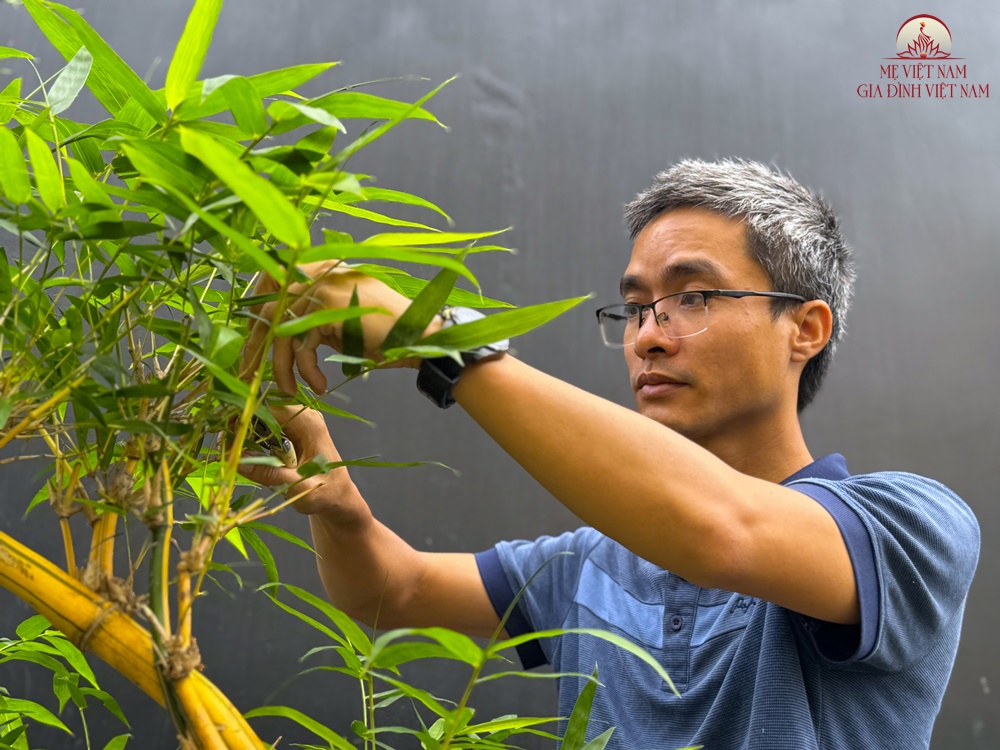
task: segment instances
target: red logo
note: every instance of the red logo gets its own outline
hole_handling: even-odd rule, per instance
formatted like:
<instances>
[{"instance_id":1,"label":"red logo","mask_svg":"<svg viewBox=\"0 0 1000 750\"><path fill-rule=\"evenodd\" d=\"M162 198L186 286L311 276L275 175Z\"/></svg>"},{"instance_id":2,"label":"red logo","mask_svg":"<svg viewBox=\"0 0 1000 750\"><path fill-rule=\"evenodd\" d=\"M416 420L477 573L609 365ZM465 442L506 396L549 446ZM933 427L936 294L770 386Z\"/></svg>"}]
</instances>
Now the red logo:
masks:
<instances>
[{"instance_id":1,"label":"red logo","mask_svg":"<svg viewBox=\"0 0 1000 750\"><path fill-rule=\"evenodd\" d=\"M934 16L928 15L918 15L909 19L902 24L897 34L896 43L896 51L897 57L905 59L938 59L950 57L952 41L950 31L944 22Z\"/></svg>"}]
</instances>

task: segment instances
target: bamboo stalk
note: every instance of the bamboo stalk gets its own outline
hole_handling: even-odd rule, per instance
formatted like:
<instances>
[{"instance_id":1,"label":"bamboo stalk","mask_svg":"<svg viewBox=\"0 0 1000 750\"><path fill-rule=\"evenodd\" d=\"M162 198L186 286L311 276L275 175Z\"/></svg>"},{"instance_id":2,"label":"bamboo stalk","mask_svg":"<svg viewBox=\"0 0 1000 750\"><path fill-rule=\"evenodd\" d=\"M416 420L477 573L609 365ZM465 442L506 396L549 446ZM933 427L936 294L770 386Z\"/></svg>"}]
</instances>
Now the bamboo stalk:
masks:
<instances>
[{"instance_id":1,"label":"bamboo stalk","mask_svg":"<svg viewBox=\"0 0 1000 750\"><path fill-rule=\"evenodd\" d=\"M221 735L204 704L196 683L188 676L174 682L174 688L179 699L187 721L188 732L197 743L200 750L230 750Z\"/></svg>"},{"instance_id":2,"label":"bamboo stalk","mask_svg":"<svg viewBox=\"0 0 1000 750\"><path fill-rule=\"evenodd\" d=\"M67 573L74 578L78 575L76 567L75 551L68 517L63 516L59 518L66 555L66 559Z\"/></svg>"},{"instance_id":3,"label":"bamboo stalk","mask_svg":"<svg viewBox=\"0 0 1000 750\"><path fill-rule=\"evenodd\" d=\"M74 642L79 643L87 636L85 646L160 704L164 706L164 692L156 669L152 636L131 617L47 560L0 530L0 584L31 606ZM202 696L212 721L219 725L232 726L231 732L236 744L228 744L231 750L249 748L265 750L268 746L259 739L239 712L218 688L198 671L191 673L186 679L197 686L197 692ZM239 745L240 731L251 739Z\"/></svg>"}]
</instances>

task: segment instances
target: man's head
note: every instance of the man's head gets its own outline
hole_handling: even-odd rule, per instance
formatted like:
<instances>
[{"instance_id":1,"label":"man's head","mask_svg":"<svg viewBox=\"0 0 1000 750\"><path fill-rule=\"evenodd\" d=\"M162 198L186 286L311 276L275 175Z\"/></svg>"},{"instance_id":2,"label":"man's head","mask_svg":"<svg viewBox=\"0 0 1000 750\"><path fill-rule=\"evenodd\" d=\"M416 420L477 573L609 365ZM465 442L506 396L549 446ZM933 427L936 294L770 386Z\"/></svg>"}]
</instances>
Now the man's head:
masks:
<instances>
[{"instance_id":1,"label":"man's head","mask_svg":"<svg viewBox=\"0 0 1000 750\"><path fill-rule=\"evenodd\" d=\"M710 418L713 411L736 418L765 413L792 383L796 411L801 411L814 398L844 331L844 318L850 303L855 275L851 255L837 227L837 219L825 202L789 177L754 162L735 160L712 162L685 160L657 176L652 186L627 205L625 214L634 246L622 291L626 301L648 303L662 296L686 289L728 289L789 292L811 302L756 297L708 299L710 329L691 338L671 339L644 325L641 340L625 348L634 388L642 372L660 373L692 384L690 392L644 400L638 393L639 409L665 423ZM696 276L692 272L699 263L715 266ZM682 399L698 398L705 399L685 409ZM676 267L682 273L664 278L665 270ZM679 423L674 427L690 432L693 427Z\"/></svg>"}]
</instances>

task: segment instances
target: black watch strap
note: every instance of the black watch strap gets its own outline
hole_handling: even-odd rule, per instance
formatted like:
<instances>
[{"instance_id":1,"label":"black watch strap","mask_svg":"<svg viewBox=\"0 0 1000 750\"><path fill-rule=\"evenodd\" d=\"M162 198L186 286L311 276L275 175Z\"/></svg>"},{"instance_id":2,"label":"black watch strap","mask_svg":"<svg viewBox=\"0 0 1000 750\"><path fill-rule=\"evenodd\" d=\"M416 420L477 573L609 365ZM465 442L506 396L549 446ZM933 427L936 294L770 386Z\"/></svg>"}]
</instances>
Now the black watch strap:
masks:
<instances>
[{"instance_id":1,"label":"black watch strap","mask_svg":"<svg viewBox=\"0 0 1000 750\"><path fill-rule=\"evenodd\" d=\"M463 364L448 356L422 359L417 378L417 389L440 408L448 408L455 403L451 390L459 381L462 373L466 366L472 363L501 356L506 352L509 346L509 340L505 340L462 353ZM471 308L457 307L445 307L441 314L444 318L443 328L484 318L483 314Z\"/></svg>"}]
</instances>

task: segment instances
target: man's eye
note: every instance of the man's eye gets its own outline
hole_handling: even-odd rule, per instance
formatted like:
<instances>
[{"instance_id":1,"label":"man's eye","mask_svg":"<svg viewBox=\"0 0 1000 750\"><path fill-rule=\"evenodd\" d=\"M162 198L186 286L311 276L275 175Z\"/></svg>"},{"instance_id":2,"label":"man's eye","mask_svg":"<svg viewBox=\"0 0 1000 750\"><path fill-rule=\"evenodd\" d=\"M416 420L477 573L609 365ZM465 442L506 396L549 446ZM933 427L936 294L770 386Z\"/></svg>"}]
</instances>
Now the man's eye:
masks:
<instances>
[{"instance_id":1,"label":"man's eye","mask_svg":"<svg viewBox=\"0 0 1000 750\"><path fill-rule=\"evenodd\" d=\"M636 304L626 303L624 306L625 312L626 317L637 317L640 313L642 305Z\"/></svg>"}]
</instances>

